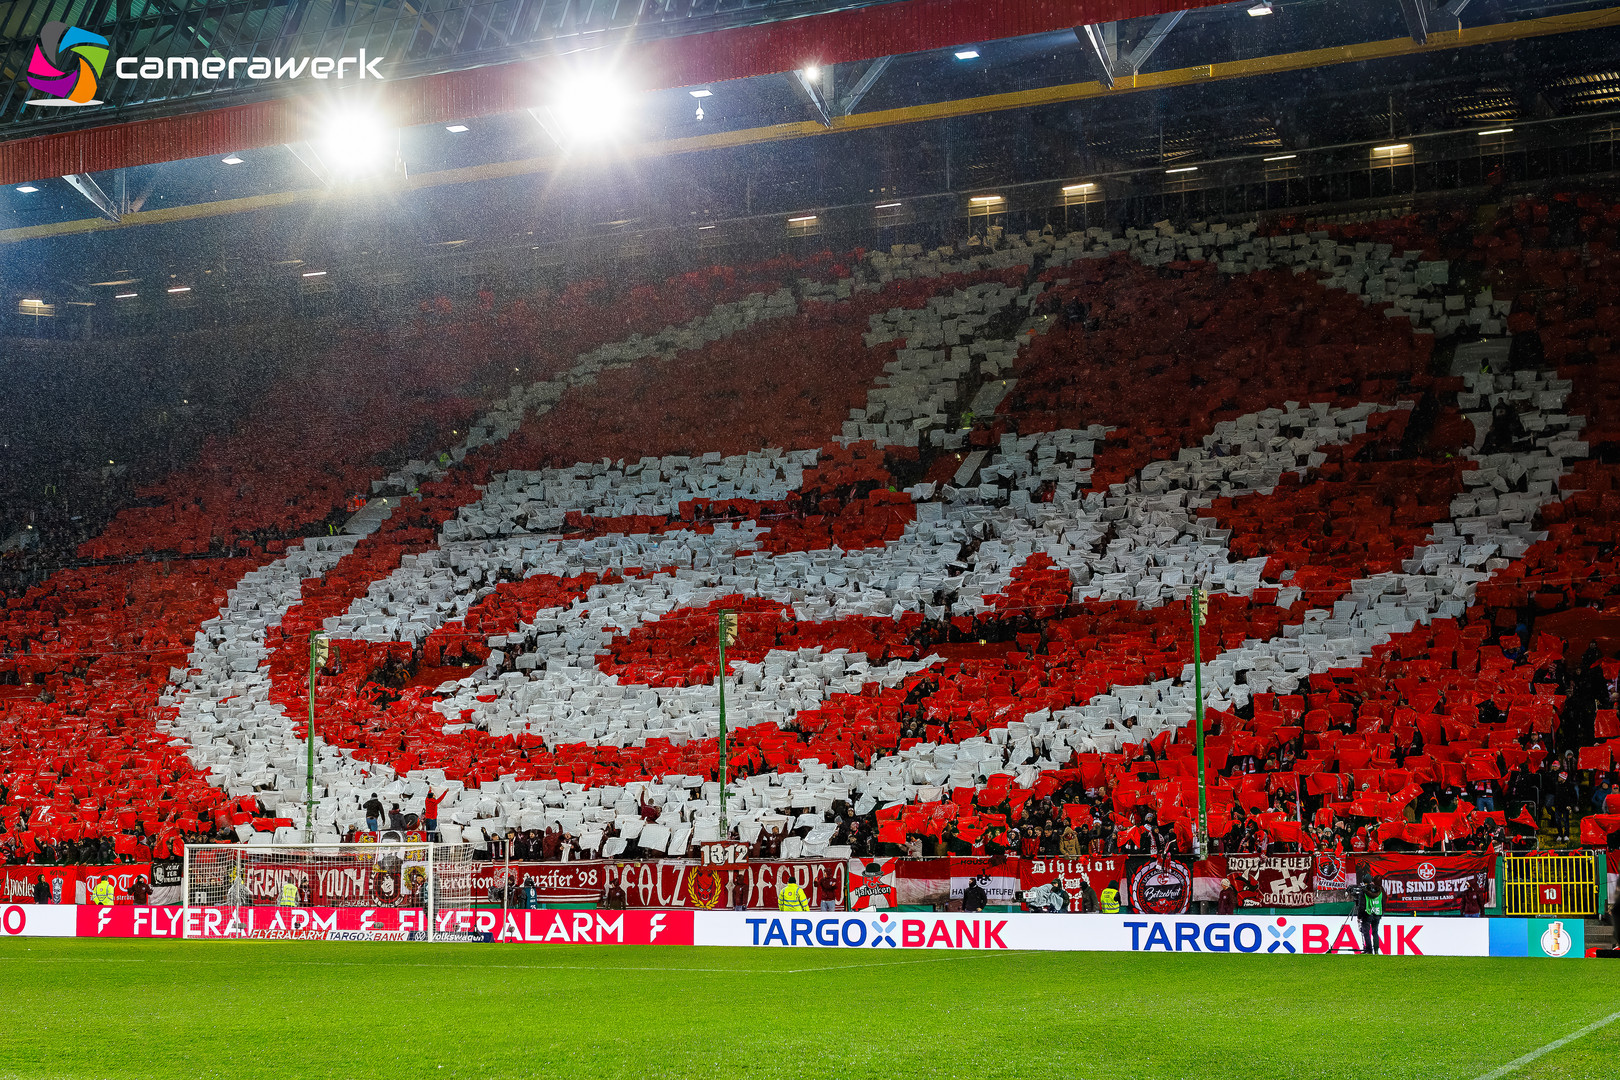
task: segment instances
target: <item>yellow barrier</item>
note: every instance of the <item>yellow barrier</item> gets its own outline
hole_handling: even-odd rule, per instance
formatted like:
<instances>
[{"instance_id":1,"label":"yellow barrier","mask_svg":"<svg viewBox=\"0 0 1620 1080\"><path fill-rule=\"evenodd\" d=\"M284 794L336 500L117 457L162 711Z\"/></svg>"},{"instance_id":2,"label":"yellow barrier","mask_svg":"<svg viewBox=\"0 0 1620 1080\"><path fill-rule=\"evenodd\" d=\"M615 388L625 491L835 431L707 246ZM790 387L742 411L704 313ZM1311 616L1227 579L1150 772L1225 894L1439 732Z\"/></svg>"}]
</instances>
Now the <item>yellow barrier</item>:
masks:
<instances>
[{"instance_id":1,"label":"yellow barrier","mask_svg":"<svg viewBox=\"0 0 1620 1080\"><path fill-rule=\"evenodd\" d=\"M1506 856L1504 866L1505 914L1510 917L1573 916L1595 916L1599 913L1596 857L1592 855L1548 855L1544 856Z\"/></svg>"}]
</instances>

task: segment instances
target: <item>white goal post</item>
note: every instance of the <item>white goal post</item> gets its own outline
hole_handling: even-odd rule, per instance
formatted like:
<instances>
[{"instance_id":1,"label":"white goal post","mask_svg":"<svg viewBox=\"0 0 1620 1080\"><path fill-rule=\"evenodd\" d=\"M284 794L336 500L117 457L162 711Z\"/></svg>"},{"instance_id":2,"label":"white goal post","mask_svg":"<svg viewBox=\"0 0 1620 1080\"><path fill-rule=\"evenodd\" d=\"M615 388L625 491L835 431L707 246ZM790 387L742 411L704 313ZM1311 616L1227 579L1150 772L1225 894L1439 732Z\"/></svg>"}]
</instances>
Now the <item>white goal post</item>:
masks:
<instances>
[{"instance_id":1,"label":"white goal post","mask_svg":"<svg viewBox=\"0 0 1620 1080\"><path fill-rule=\"evenodd\" d=\"M287 928L275 909L311 931L283 936L316 937L330 932L364 938L369 931L356 928L381 925L383 935L433 941L467 922L456 913L472 908L472 845L420 842L381 842L377 843L248 845L187 844L184 853L181 889L185 936L198 936L197 927L207 926L206 936L264 936L254 930L272 925ZM203 909L208 918L194 918L192 909Z\"/></svg>"}]
</instances>

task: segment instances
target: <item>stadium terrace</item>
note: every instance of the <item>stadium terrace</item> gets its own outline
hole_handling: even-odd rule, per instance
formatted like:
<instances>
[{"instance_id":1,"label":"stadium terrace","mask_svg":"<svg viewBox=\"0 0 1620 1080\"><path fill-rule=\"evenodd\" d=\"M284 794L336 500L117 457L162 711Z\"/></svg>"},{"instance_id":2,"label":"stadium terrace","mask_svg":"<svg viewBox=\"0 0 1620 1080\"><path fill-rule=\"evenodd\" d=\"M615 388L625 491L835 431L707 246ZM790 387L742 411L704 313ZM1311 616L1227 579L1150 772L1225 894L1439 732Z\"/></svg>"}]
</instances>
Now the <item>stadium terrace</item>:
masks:
<instances>
[{"instance_id":1,"label":"stadium terrace","mask_svg":"<svg viewBox=\"0 0 1620 1080\"><path fill-rule=\"evenodd\" d=\"M750 0L745 4L358 5L322 0L136 7L18 0L0 68L0 679L0 970L28 992L0 995L0 1076L26 1078L754 1077L800 1064L839 1076L1418 1079L1612 1077L1620 1025L1605 961L1620 958L1620 83L1620 7L1572 3L1134 0Z\"/></svg>"}]
</instances>

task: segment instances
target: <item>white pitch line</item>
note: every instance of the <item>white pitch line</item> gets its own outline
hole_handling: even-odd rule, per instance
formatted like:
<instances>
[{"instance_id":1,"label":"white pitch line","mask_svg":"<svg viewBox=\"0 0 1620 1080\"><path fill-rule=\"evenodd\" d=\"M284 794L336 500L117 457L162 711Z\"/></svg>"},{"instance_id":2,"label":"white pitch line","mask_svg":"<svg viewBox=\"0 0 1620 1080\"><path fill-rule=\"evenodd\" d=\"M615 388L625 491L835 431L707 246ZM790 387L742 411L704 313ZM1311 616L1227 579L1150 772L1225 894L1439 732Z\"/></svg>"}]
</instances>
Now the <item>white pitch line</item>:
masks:
<instances>
[{"instance_id":1,"label":"white pitch line","mask_svg":"<svg viewBox=\"0 0 1620 1080\"><path fill-rule=\"evenodd\" d=\"M371 963L356 961L274 960L276 966L336 966L478 970L571 970L605 972L623 971L775 975L837 971L861 968L888 967L961 960L1003 954L983 952L965 953L944 956L873 963L840 964L790 969L766 969L659 966L446 963ZM0 956L0 962L43 964L55 963L100 964L130 963L203 964L238 963L240 958L197 958L153 960L149 957L135 958L95 957L53 957L31 958L16 956Z\"/></svg>"},{"instance_id":2,"label":"white pitch line","mask_svg":"<svg viewBox=\"0 0 1620 1080\"><path fill-rule=\"evenodd\" d=\"M1526 1054L1500 1067L1475 1079L1478 1080L1496 1080L1543 1056L1575 1040L1579 1039L1600 1029L1620 1018L1620 1012L1616 1012L1585 1027Z\"/></svg>"}]
</instances>

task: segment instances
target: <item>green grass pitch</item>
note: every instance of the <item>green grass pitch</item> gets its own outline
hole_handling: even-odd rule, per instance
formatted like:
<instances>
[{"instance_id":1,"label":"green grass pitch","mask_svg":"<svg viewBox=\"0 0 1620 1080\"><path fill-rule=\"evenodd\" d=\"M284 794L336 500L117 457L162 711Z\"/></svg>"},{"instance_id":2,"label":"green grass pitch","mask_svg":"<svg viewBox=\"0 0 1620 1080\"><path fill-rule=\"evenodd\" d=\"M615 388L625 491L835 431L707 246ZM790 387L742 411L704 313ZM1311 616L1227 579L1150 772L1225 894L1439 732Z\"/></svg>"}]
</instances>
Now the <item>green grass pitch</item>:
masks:
<instances>
[{"instance_id":1,"label":"green grass pitch","mask_svg":"<svg viewBox=\"0 0 1620 1080\"><path fill-rule=\"evenodd\" d=\"M1592 961L1046 953L940 954L657 947L519 946L377 943L99 941L13 938L0 942L0 1078L360 1078L619 1077L802 1080L1061 1077L1082 1080L1392 1078L1472 1080L1620 1009L1620 966ZM1510 1080L1620 1078L1620 1021L1514 1070Z\"/></svg>"}]
</instances>

